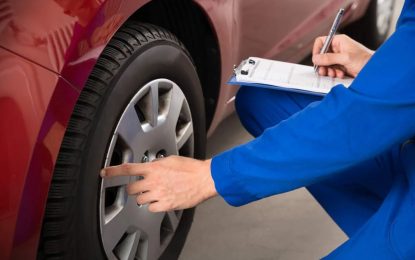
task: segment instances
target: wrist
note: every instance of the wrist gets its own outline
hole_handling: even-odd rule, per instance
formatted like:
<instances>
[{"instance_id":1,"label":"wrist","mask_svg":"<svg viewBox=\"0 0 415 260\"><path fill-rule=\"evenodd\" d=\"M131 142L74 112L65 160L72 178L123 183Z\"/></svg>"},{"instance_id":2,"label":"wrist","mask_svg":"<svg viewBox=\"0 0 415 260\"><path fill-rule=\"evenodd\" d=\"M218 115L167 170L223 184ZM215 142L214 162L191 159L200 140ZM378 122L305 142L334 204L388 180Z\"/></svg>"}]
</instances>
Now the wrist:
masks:
<instances>
[{"instance_id":1,"label":"wrist","mask_svg":"<svg viewBox=\"0 0 415 260\"><path fill-rule=\"evenodd\" d=\"M211 174L211 159L209 159L202 162L203 164L204 183L205 193L205 199L208 199L218 195L213 178Z\"/></svg>"},{"instance_id":2,"label":"wrist","mask_svg":"<svg viewBox=\"0 0 415 260\"><path fill-rule=\"evenodd\" d=\"M361 55L362 57L360 61L359 67L357 71L354 73L352 73L353 78L354 77L358 77L357 76L363 68L368 62L372 56L372 55L376 52L369 49L365 49L367 50Z\"/></svg>"}]
</instances>

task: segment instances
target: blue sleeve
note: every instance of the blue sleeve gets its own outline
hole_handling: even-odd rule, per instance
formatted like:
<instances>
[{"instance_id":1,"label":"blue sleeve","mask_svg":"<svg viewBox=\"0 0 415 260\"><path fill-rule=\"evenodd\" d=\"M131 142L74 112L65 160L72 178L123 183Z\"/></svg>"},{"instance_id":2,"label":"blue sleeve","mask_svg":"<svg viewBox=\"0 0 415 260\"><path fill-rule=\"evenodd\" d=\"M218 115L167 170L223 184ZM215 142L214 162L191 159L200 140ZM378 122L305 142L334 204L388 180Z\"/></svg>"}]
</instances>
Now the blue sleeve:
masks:
<instances>
[{"instance_id":1,"label":"blue sleeve","mask_svg":"<svg viewBox=\"0 0 415 260\"><path fill-rule=\"evenodd\" d=\"M261 136L246 144L235 148L214 157L211 166L212 175L218 192L230 205L239 206L269 196L312 184L370 158L415 135L415 13L413 4L406 7L405 18L391 37L374 55L348 89L340 85L336 87L320 102L312 103L303 110L277 125L266 130Z\"/></svg>"}]
</instances>

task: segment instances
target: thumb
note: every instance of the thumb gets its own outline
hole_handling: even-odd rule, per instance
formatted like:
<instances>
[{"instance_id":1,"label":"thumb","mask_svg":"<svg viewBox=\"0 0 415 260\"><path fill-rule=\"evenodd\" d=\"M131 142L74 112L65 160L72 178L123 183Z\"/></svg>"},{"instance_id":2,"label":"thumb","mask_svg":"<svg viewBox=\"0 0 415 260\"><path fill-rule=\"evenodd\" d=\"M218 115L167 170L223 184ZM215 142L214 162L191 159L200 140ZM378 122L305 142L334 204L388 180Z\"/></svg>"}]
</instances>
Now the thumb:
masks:
<instances>
[{"instance_id":1,"label":"thumb","mask_svg":"<svg viewBox=\"0 0 415 260\"><path fill-rule=\"evenodd\" d=\"M324 54L317 54L313 55L312 60L315 65L324 66L328 66L337 64L340 65L345 65L347 58L345 54L337 53L326 53Z\"/></svg>"}]
</instances>

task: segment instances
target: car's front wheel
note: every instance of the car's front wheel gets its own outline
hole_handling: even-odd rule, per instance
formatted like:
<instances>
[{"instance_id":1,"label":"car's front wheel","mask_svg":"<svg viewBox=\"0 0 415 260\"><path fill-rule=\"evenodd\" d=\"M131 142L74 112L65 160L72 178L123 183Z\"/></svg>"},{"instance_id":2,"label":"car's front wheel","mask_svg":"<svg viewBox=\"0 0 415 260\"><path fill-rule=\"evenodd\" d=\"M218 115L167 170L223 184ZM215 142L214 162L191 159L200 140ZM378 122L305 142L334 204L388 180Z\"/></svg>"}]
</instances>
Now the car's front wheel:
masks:
<instances>
[{"instance_id":1,"label":"car's front wheel","mask_svg":"<svg viewBox=\"0 0 415 260\"><path fill-rule=\"evenodd\" d=\"M127 184L139 179L135 177L120 177L102 180L99 176L99 172L102 167L124 163L143 163L162 157L175 154L203 159L205 148L205 132L204 105L201 87L194 65L185 48L174 35L163 29L148 24L128 23L119 30L103 52L78 100L66 132L58 158L49 194L38 255L42 258L57 257L68 259L155 259L161 258L172 259L177 258L183 246L193 218L194 209L162 213L150 213L145 205L137 205L135 196L128 196L125 189Z\"/></svg>"}]
</instances>

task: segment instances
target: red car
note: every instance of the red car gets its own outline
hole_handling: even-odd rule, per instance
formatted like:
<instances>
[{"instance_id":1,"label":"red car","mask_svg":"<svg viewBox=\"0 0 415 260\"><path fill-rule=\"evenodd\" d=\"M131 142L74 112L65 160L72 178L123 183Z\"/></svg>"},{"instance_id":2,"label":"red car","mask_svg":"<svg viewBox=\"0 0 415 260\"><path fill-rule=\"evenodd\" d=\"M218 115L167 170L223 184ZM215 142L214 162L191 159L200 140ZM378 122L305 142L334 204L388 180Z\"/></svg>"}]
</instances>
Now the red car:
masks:
<instances>
[{"instance_id":1,"label":"red car","mask_svg":"<svg viewBox=\"0 0 415 260\"><path fill-rule=\"evenodd\" d=\"M131 162L145 162L172 154L203 158L205 150L206 132L211 133L222 120L233 111L235 88L225 86L234 65L247 56L255 56L297 62L309 55L314 38L327 33L338 8L345 8L346 12L342 23L346 31L373 47L386 37L394 0L323 0L319 1L237 0L220 1L206 0L183 1L165 0L37 0L0 0L0 109L1 113L0 152L2 192L0 198L0 259L106 259L176 259L184 243L193 218L194 209L156 214L150 213L144 205L137 205L135 198L126 194L125 186L137 178L123 177L103 181L99 176L99 170L105 166Z\"/></svg>"}]
</instances>

